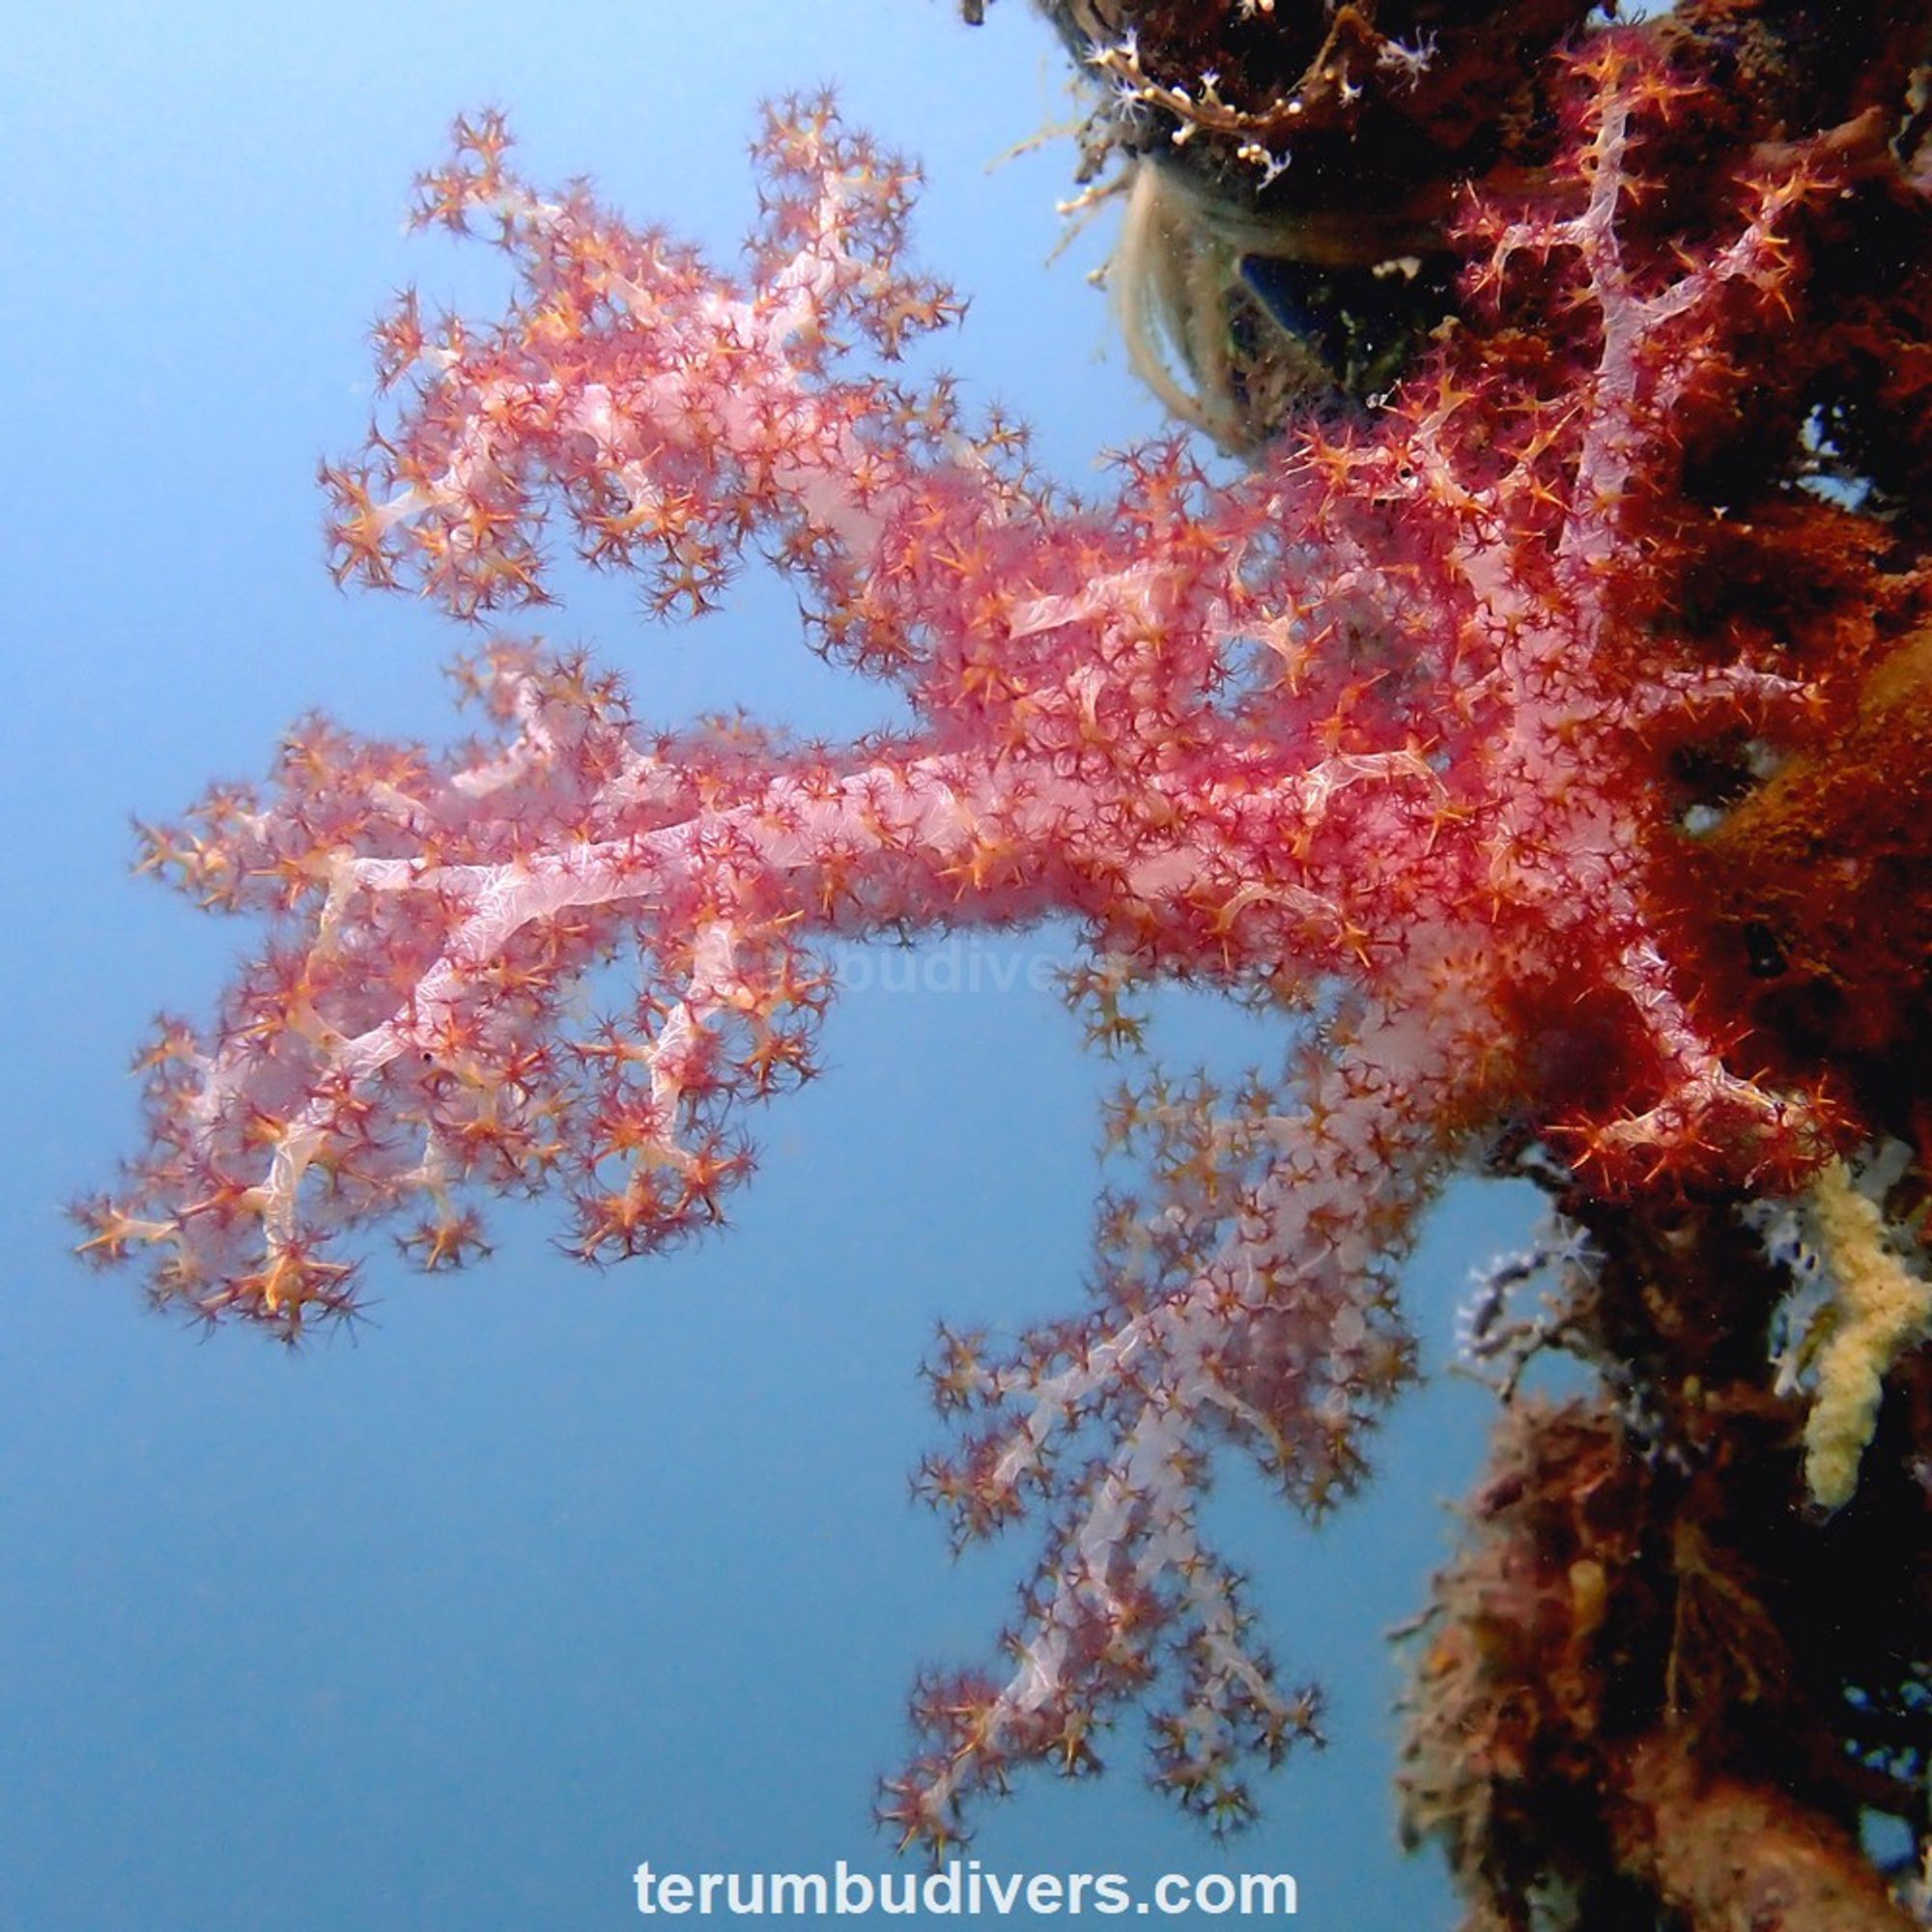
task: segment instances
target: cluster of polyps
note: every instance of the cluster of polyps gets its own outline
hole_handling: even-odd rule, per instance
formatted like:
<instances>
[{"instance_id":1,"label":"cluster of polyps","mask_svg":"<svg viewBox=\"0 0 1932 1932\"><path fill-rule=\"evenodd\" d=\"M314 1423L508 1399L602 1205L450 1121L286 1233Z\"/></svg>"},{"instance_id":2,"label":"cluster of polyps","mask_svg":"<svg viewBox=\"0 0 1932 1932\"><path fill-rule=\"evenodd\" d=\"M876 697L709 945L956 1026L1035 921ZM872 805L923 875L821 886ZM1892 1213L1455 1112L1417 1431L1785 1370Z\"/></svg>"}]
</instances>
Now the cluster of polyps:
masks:
<instances>
[{"instance_id":1,"label":"cluster of polyps","mask_svg":"<svg viewBox=\"0 0 1932 1932\"><path fill-rule=\"evenodd\" d=\"M427 331L412 300L379 330L385 379L406 401L360 464L326 470L341 578L421 587L466 619L545 599L549 543L639 574L655 609L708 609L748 548L792 574L823 649L904 694L917 727L842 747L794 743L743 723L649 731L589 663L496 643L459 672L495 730L443 755L298 726L266 794L228 788L149 838L148 863L206 903L265 918L271 937L205 1032L169 1022L147 1056L153 1143L115 1196L85 1208L98 1256L149 1255L159 1298L292 1335L355 1299L341 1236L380 1222L426 1267L456 1264L480 1246L479 1196L561 1188L586 1258L636 1254L710 1222L748 1165L744 1107L806 1075L827 986L814 939L1074 915L1091 934L1106 1038L1132 1039L1120 983L1185 976L1293 1013L1282 1071L1232 1094L1154 1080L1122 1095L1111 1124L1145 1179L1103 1213L1097 1306L1004 1352L949 1335L930 1372L941 1400L980 1425L923 1483L969 1535L1039 1504L1056 1525L999 1677L934 1680L918 1698L931 1749L888 1790L887 1812L907 1834L943 1842L965 1796L1031 1758L1080 1771L1113 1699L1151 1698L1160 1776L1192 1807L1230 1823L1248 1809L1238 1763L1313 1731L1314 1696L1280 1688L1194 1512L1216 1438L1250 1448L1302 1508L1319 1512L1360 1476L1363 1434L1410 1366L1392 1278L1417 1211L1458 1152L1502 1119L1548 1136L1606 1189L1677 1178L1783 1185L1824 1154L1823 1101L1752 1078L1737 1028L1698 1009L1695 920L1672 889L1670 755L1721 733L1791 742L1837 700L1768 639L1684 638L1663 617L1674 558L1698 541L1676 479L1686 422L1723 409L1727 346L1776 320L1824 168L1744 185L1695 244L1632 227L1644 139L1697 103L1608 35L1577 82L1565 150L1529 210L1483 210L1463 237L1473 267L1464 324L1373 422L1289 435L1250 476L1215 487L1176 445L1126 455L1116 500L1082 505L1037 479L1010 424L964 422L951 390L853 372L852 336L888 358L954 305L900 263L912 177L809 99L775 111L759 150L766 201L742 283L574 194L547 201L508 173L500 124L460 125L453 162L423 184L422 218L489 230L518 265L522 293L501 325ZM566 996L632 975L621 1009L586 1026Z\"/></svg>"}]
</instances>

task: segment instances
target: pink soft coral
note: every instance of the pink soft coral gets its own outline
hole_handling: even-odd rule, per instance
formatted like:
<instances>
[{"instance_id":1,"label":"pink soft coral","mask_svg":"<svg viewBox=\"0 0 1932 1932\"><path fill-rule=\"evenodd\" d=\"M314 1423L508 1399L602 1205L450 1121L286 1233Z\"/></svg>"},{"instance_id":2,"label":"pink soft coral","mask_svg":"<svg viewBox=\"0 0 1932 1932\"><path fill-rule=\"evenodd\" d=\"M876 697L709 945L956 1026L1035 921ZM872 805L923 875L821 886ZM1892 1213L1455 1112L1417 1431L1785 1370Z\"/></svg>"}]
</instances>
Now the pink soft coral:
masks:
<instances>
[{"instance_id":1,"label":"pink soft coral","mask_svg":"<svg viewBox=\"0 0 1932 1932\"><path fill-rule=\"evenodd\" d=\"M1041 1506L1055 1525L1003 1674L933 1681L917 1699L931 1748L888 1793L886 1812L906 1834L943 1843L965 1797L1026 1759L1083 1769L1098 1712L1122 1695L1152 1698L1159 1777L1218 1822L1243 1815L1242 1753L1275 1756L1315 1724L1313 1693L1280 1687L1193 1507L1209 1446L1236 1439L1311 1513L1358 1479L1364 1432L1411 1366L1393 1274L1420 1209L1455 1160L1505 1121L1551 1138L1605 1192L1674 1181L1786 1186L1827 1152L1834 1112L1814 1088L1765 1079L1743 1014L1698 1006L1703 934L1680 883L1677 753L1728 735L1796 745L1844 701L1826 672L1747 626L1695 636L1670 615L1680 575L1719 517L1683 490L1685 452L1734 406L1744 358L1776 331L1804 272L1806 228L1839 183L1825 147L1792 149L1683 233L1648 220L1645 151L1698 102L1631 40L1608 34L1571 76L1560 155L1531 197L1471 212L1464 318L1374 419L1291 433L1244 479L1217 486L1175 444L1127 455L1115 501L1073 502L1028 472L1009 425L965 423L947 385L911 389L855 370L858 342L889 359L954 304L902 263L913 176L809 99L774 111L758 147L765 213L742 281L572 193L546 200L512 176L497 120L459 125L454 160L424 184L419 215L500 241L523 283L501 325L426 331L412 302L381 330L384 378L406 401L360 464L327 469L340 578L421 588L465 619L546 601L547 542L638 572L658 610L704 611L749 548L791 573L820 649L904 694L916 729L834 750L757 728L641 729L617 680L587 663L495 641L458 673L495 731L440 756L308 723L293 732L269 793L226 787L149 840L148 864L205 903L263 917L271 935L205 1033L171 1022L147 1056L153 1144L113 1198L87 1208L97 1255L146 1254L157 1299L293 1335L355 1301L341 1236L385 1222L423 1266L453 1266L480 1247L479 1194L561 1188L585 1258L633 1255L712 1223L749 1165L743 1107L804 1077L831 980L810 949L826 936L1077 917L1092 948L1079 983L1103 1036L1132 1037L1122 990L1162 976L1209 983L1297 1014L1280 1080L1229 1093L1156 1083L1122 1096L1111 1124L1147 1181L1104 1218L1097 1305L1002 1354L948 1334L930 1371L943 1406L978 1419L957 1456L927 1463L923 1485L970 1536ZM636 976L629 1009L586 1029L565 996L621 959Z\"/></svg>"}]
</instances>

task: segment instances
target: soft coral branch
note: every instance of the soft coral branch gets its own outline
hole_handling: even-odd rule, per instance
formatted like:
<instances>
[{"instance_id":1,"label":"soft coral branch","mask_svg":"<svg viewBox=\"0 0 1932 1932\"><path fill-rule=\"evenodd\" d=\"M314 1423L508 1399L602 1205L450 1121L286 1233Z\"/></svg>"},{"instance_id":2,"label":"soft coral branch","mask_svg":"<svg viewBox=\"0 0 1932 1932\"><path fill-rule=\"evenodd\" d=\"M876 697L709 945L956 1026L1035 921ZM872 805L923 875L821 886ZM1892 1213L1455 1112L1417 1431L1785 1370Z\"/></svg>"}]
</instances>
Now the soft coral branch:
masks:
<instances>
[{"instance_id":1,"label":"soft coral branch","mask_svg":"<svg viewBox=\"0 0 1932 1932\"><path fill-rule=\"evenodd\" d=\"M922 1704L933 1748L887 1796L899 1829L938 1843L1018 1760L1084 1770L1114 1702L1149 1698L1161 1781L1220 1823L1247 1812L1239 1761L1313 1733L1313 1697L1278 1688L1232 1578L1193 1516L1213 1446L1232 1439L1317 1515L1361 1477L1366 1433L1410 1366L1392 1271L1432 1191L1501 1124L1554 1141L1606 1199L1649 1190L1795 1187L1859 1124L1825 1082L1759 1042L1748 1014L1705 998L1711 933L1686 885L1683 756L1747 738L1769 758L1816 742L1848 702L1831 663L1746 626L1700 631L1678 609L1720 513L1687 491L1687 465L1743 405L1742 358L1804 294L1808 228L1843 159L1822 140L1672 227L1645 161L1701 104L1633 35L1603 34L1561 85L1557 153L1533 195L1490 194L1467 214L1467 312L1377 418L1307 425L1242 479L1217 485L1176 444L1129 452L1113 501L1079 504L1025 470L1009 425L967 426L949 389L857 373L846 333L889 357L955 306L901 260L912 176L810 99L775 110L759 147L765 209L742 282L573 194L546 200L510 174L499 122L460 125L455 158L422 185L422 218L494 233L523 278L503 323L426 333L411 302L380 332L399 413L360 462L328 469L338 575L425 590L464 620L551 596L546 532L562 526L591 563L637 572L654 610L707 609L750 545L793 577L831 653L900 686L914 720L903 735L838 748L794 745L745 724L654 735L588 662L498 645L459 674L497 732L440 758L306 724L289 741L271 798L222 789L185 825L150 833L148 864L207 903L266 916L274 936L202 1039L172 1024L148 1058L154 1145L115 1196L87 1209L97 1256L151 1250L160 1295L293 1333L354 1298L335 1236L386 1220L425 1266L454 1265L480 1245L474 1195L562 1185L588 1259L645 1251L712 1222L748 1164L743 1107L805 1076L828 981L810 948L829 936L1074 916L1094 943L1093 983L1186 977L1317 1021L1279 1077L1231 1097L1151 1084L1119 1107L1147 1183L1104 1217L1100 1307L997 1352L950 1339L934 1385L982 1427L923 1484L974 1534L1042 1499L1056 1526L1006 1675L936 1680ZM632 971L623 1009L586 1028L569 997ZM1115 1004L1096 1027L1124 1042L1135 1025Z\"/></svg>"}]
</instances>

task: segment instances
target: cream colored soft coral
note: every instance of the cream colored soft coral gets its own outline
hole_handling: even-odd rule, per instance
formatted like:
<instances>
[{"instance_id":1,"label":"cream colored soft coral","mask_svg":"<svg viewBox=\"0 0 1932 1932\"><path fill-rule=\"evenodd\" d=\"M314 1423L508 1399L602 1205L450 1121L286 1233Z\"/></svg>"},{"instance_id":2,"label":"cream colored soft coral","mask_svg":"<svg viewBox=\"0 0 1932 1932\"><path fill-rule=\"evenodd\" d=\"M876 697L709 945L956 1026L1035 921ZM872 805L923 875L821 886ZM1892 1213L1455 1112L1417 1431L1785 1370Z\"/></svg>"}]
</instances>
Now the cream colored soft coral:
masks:
<instances>
[{"instance_id":1,"label":"cream colored soft coral","mask_svg":"<svg viewBox=\"0 0 1932 1932\"><path fill-rule=\"evenodd\" d=\"M1809 1208L1834 1284L1833 1301L1825 1318L1831 1326L1817 1359L1815 1396L1804 1433L1806 1485L1815 1501L1833 1509L1848 1501L1856 1489L1861 1456L1875 1430L1885 1375L1908 1349L1932 1331L1932 1284L1912 1273L1886 1244L1884 1216L1878 1205L1855 1186L1842 1161L1831 1164L1811 1186Z\"/></svg>"}]
</instances>

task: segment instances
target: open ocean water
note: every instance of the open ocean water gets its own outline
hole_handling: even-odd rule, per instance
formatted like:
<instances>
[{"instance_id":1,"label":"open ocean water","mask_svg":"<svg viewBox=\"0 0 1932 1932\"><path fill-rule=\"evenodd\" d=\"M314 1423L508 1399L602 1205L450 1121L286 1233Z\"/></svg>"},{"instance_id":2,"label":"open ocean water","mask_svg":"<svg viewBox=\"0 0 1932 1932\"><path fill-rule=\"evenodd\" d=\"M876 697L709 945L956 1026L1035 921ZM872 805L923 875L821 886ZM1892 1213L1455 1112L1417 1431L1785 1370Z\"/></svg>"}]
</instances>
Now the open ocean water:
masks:
<instances>
[{"instance_id":1,"label":"open ocean water","mask_svg":"<svg viewBox=\"0 0 1932 1932\"><path fill-rule=\"evenodd\" d=\"M940 0L702 6L344 0L316 8L80 4L26 10L0 40L0 270L9 320L0 819L7 833L0 976L7 1155L0 1191L0 1932L578 1932L636 1921L633 1870L891 1870L892 1847L869 1824L875 1778L906 1750L905 1692L922 1663L984 1662L1034 1545L1025 1529L956 1563L906 1477L940 1434L915 1375L937 1320L1009 1327L1080 1305L1096 1173L1094 1097L1118 1077L1017 963L1056 957L1064 933L931 948L848 990L827 1026L824 1078L761 1116L762 1167L723 1236L600 1275L556 1252L557 1204L499 1208L488 1263L432 1279L372 1253L370 1321L289 1352L246 1331L201 1336L142 1308L132 1276L83 1270L61 1210L135 1145L130 1052L157 1009L205 1016L244 933L128 874L131 815L170 817L215 777L261 777L288 722L318 705L356 730L441 739L460 732L438 666L474 640L415 601L337 592L324 567L315 463L355 449L374 408L366 327L398 286L488 316L508 286L490 249L399 233L410 184L459 109L501 105L540 184L589 173L614 204L728 256L753 207L744 153L761 95L832 81L850 119L924 160L918 252L972 303L930 355L1037 427L1045 466L1077 487L1100 451L1159 429L1085 273L1105 254L1104 219L1049 268L1074 156L1065 141L988 166L1068 108L1058 44L1017 0L974 33ZM1221 1846L1146 1789L1137 1716L1105 1740L1106 1776L1071 1784L1036 1773L982 1817L971 1854L993 1873L1292 1871L1309 1932L1404 1932L1452 1916L1434 1857L1405 1861L1394 1843L1391 1627L1417 1608L1479 1455L1486 1398L1441 1374L1468 1267L1521 1237L1527 1205L1508 1190L1466 1188L1436 1208L1406 1280L1432 1379L1397 1408L1374 1492L1315 1535L1232 1464L1209 1508L1283 1665L1327 1684L1331 1747L1262 1781L1263 1822ZM668 723L728 704L838 736L888 721L875 691L810 656L783 590L753 581L697 625L650 625L623 586L575 574L540 629L624 668L639 713ZM1163 1056L1238 1058L1264 1043L1205 1000L1163 1003Z\"/></svg>"}]
</instances>

